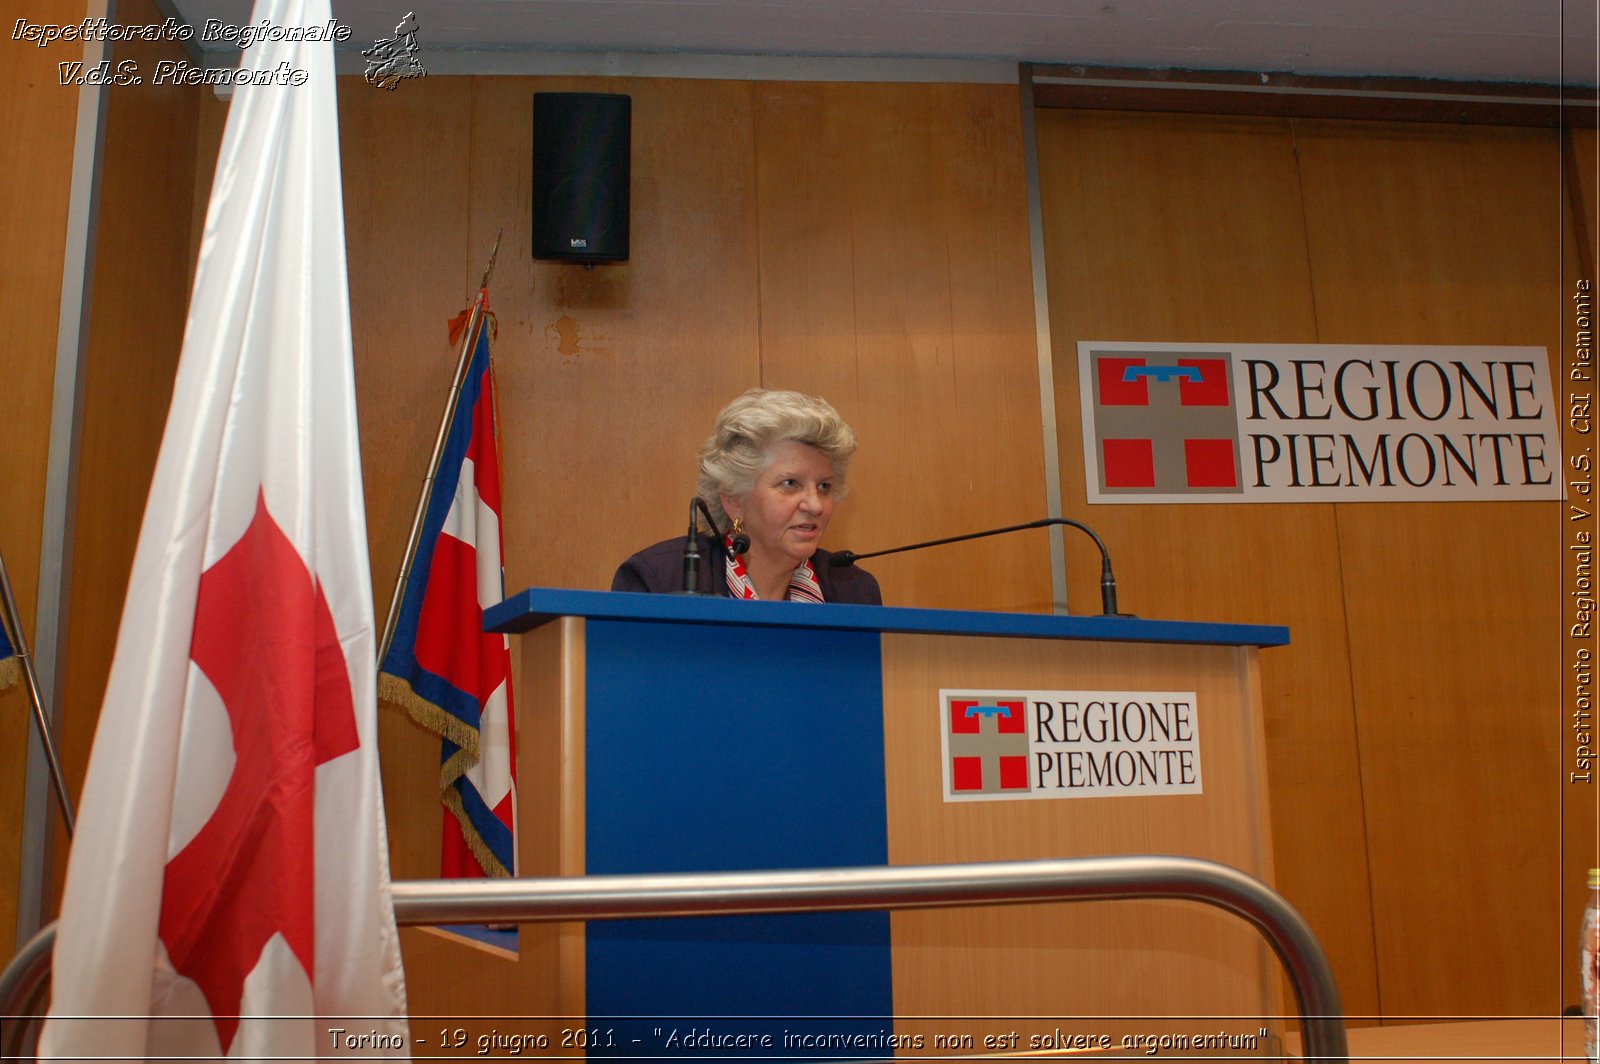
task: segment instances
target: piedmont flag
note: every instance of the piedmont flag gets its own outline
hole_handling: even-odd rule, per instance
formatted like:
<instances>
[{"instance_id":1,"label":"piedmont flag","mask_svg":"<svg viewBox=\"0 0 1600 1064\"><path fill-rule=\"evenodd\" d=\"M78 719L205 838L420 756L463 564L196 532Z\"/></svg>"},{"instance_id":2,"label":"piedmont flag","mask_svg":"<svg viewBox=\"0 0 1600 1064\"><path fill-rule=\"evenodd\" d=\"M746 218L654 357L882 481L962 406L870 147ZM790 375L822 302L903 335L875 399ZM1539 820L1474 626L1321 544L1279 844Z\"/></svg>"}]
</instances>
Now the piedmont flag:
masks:
<instances>
[{"instance_id":1,"label":"piedmont flag","mask_svg":"<svg viewBox=\"0 0 1600 1064\"><path fill-rule=\"evenodd\" d=\"M377 759L374 627L356 419L332 43L264 40L241 53L242 69L305 71L304 84L241 84L232 99L213 184L170 410L142 523L114 657L88 768L55 943L52 1005L41 1039L40 1058L327 1058L408 1054L404 980L393 914ZM322 26L330 17L328 0L258 0L250 22L278 27Z\"/></svg>"},{"instance_id":2,"label":"piedmont flag","mask_svg":"<svg viewBox=\"0 0 1600 1064\"><path fill-rule=\"evenodd\" d=\"M379 671L380 698L403 709L423 728L441 737L440 796L445 808L440 870L445 877L512 876L516 874L516 797L515 732L508 636L483 630L483 610L505 598L500 528L501 481L490 341L493 318L487 311L487 292L479 291L478 304L482 311L425 509L416 554L403 590L392 643Z\"/></svg>"}]
</instances>

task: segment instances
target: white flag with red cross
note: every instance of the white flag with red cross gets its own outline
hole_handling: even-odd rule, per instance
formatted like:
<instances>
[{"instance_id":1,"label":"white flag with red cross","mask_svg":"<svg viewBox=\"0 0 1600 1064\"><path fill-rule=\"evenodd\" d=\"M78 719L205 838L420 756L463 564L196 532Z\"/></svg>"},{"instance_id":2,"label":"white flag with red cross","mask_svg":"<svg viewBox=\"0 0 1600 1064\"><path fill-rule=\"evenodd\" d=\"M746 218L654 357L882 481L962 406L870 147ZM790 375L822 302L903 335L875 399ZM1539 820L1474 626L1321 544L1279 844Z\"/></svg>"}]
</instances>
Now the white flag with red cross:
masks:
<instances>
[{"instance_id":1,"label":"white flag with red cross","mask_svg":"<svg viewBox=\"0 0 1600 1064\"><path fill-rule=\"evenodd\" d=\"M407 1055L404 982L392 907L376 748L375 639L356 419L332 43L269 35L242 53L241 70L261 73L235 90L216 170L169 416L145 512L84 790L59 921L51 1004L39 1056L57 1058L226 1056L235 1059ZM284 28L327 25L328 0L259 0L251 24Z\"/></svg>"}]
</instances>

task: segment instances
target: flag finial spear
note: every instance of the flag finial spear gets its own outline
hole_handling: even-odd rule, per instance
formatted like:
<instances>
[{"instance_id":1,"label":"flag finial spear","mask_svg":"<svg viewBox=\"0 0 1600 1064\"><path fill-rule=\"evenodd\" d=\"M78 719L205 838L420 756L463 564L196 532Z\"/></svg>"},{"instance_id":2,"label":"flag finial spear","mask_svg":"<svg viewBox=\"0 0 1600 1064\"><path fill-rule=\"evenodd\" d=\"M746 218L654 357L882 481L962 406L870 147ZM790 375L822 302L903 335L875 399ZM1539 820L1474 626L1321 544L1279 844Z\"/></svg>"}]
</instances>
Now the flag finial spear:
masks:
<instances>
[{"instance_id":1,"label":"flag finial spear","mask_svg":"<svg viewBox=\"0 0 1600 1064\"><path fill-rule=\"evenodd\" d=\"M480 285L480 290L487 290L495 265L503 233L503 229L498 231L494 247L491 253L490 259L484 272L482 281Z\"/></svg>"}]
</instances>

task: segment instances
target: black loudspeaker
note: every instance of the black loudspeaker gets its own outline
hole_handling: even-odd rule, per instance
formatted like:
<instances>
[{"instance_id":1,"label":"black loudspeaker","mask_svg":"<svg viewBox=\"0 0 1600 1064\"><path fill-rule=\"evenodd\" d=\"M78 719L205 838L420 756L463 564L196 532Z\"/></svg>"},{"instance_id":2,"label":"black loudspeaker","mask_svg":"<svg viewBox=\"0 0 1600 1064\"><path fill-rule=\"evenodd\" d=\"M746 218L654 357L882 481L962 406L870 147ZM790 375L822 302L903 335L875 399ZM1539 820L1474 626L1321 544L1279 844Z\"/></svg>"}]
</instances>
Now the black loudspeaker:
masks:
<instances>
[{"instance_id":1,"label":"black loudspeaker","mask_svg":"<svg viewBox=\"0 0 1600 1064\"><path fill-rule=\"evenodd\" d=\"M627 261L629 250L631 97L619 94L575 93L534 93L532 168L532 253L534 258L588 264Z\"/></svg>"}]
</instances>

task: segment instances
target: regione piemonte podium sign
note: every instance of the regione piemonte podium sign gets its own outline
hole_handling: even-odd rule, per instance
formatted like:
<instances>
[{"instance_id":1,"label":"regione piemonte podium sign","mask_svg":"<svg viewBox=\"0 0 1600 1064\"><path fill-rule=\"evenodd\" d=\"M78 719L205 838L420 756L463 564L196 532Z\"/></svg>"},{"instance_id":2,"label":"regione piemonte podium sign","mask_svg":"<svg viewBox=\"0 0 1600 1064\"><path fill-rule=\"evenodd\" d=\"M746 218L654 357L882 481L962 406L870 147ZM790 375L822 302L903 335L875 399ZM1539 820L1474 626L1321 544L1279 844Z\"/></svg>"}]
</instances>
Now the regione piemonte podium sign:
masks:
<instances>
[{"instance_id":1,"label":"regione piemonte podium sign","mask_svg":"<svg viewBox=\"0 0 1600 1064\"><path fill-rule=\"evenodd\" d=\"M1088 499L1089 503L1360 502L1560 499L1565 485L1547 352L1543 347L1085 343L1078 345Z\"/></svg>"},{"instance_id":2,"label":"regione piemonte podium sign","mask_svg":"<svg viewBox=\"0 0 1600 1064\"><path fill-rule=\"evenodd\" d=\"M1152 796L1202 793L1198 708L1194 692L1048 691L940 690L944 796L946 801Z\"/></svg>"}]
</instances>

